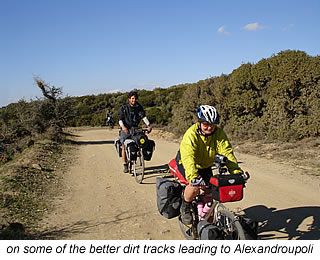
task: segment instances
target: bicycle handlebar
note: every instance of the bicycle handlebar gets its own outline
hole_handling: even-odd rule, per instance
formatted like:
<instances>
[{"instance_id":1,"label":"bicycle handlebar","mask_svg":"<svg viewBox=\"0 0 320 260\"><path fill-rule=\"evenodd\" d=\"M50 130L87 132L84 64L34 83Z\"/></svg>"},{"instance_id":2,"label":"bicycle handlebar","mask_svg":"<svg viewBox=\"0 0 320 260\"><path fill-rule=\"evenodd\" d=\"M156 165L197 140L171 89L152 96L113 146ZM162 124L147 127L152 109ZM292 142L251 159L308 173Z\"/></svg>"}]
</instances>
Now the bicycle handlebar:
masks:
<instances>
[{"instance_id":1,"label":"bicycle handlebar","mask_svg":"<svg viewBox=\"0 0 320 260\"><path fill-rule=\"evenodd\" d=\"M219 154L216 154L212 168L215 167L219 170L219 174L224 174L228 171L225 167L228 160L227 157ZM245 182L249 181L250 175L247 171L245 173L244 171L241 175Z\"/></svg>"}]
</instances>

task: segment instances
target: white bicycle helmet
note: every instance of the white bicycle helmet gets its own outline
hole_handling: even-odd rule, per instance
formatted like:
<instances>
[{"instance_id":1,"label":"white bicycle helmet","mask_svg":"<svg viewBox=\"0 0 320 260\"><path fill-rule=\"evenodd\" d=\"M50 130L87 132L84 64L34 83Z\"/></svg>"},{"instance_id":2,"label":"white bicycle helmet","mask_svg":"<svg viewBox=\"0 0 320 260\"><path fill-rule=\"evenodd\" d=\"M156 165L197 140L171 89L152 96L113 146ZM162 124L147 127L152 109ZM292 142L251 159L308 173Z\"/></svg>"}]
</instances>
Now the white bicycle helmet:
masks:
<instances>
[{"instance_id":1,"label":"white bicycle helmet","mask_svg":"<svg viewBox=\"0 0 320 260\"><path fill-rule=\"evenodd\" d=\"M205 105L200 105L197 110L197 116L200 121L203 122L210 124L214 124L215 125L219 124L220 120L220 117L217 111L213 106Z\"/></svg>"}]
</instances>

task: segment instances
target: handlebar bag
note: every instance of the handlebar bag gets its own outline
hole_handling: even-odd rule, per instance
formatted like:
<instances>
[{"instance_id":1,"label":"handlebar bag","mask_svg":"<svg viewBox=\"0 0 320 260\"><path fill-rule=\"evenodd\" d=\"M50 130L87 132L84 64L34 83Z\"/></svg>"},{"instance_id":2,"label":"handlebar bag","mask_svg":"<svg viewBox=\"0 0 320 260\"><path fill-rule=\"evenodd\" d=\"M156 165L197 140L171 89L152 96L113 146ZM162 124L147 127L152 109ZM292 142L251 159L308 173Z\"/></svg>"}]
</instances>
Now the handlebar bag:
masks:
<instances>
[{"instance_id":1,"label":"handlebar bag","mask_svg":"<svg viewBox=\"0 0 320 260\"><path fill-rule=\"evenodd\" d=\"M157 204L157 207L160 214L168 219L170 219L179 216L180 212L180 208L182 200L181 196L182 194L182 186L176 181L169 180L165 178L156 177L156 181Z\"/></svg>"},{"instance_id":2,"label":"handlebar bag","mask_svg":"<svg viewBox=\"0 0 320 260\"><path fill-rule=\"evenodd\" d=\"M212 193L213 197L216 201L225 202L231 202L238 201L242 200L243 196L243 190L245 182L241 174L232 174L224 175L222 174L218 174L211 177L210 182L213 186Z\"/></svg>"}]
</instances>

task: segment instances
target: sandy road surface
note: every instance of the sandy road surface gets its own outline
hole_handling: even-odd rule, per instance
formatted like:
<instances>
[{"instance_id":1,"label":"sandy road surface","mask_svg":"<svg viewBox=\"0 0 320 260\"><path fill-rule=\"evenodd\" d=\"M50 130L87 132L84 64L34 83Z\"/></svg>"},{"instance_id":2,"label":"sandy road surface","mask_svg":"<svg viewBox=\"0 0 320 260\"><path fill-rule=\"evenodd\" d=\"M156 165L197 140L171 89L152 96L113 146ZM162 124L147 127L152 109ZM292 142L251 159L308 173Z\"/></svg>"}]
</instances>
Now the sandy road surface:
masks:
<instances>
[{"instance_id":1,"label":"sandy road surface","mask_svg":"<svg viewBox=\"0 0 320 260\"><path fill-rule=\"evenodd\" d=\"M49 237L57 239L83 239L87 240L106 239L122 240L151 239L161 240L176 239L183 239L176 219L167 220L158 213L156 206L156 198L155 185L156 177L163 175L161 171L175 154L178 149L178 143L167 141L158 137L156 129L149 137L156 141L156 148L152 160L146 163L146 173L143 184L137 184L132 176L122 173L122 162L115 152L114 140L118 133L118 130L99 129L83 129L74 132L77 149L73 162L64 178L64 186L55 200L55 209L43 220L42 229ZM320 183L319 178L306 177L297 169L289 165L282 164L235 152L242 168L250 172L252 176L245 190L245 198L240 202L227 204L229 208L242 210L248 215L264 224L259 231L259 239L320 239L320 202L319 193Z\"/></svg>"}]
</instances>

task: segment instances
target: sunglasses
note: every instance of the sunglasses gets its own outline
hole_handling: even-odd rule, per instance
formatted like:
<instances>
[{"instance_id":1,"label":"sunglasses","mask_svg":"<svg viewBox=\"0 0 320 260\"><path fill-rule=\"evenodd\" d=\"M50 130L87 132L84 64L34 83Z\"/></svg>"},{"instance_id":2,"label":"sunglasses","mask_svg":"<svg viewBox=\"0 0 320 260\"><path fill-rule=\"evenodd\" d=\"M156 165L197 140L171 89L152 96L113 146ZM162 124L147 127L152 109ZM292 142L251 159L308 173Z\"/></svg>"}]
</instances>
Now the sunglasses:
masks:
<instances>
[{"instance_id":1,"label":"sunglasses","mask_svg":"<svg viewBox=\"0 0 320 260\"><path fill-rule=\"evenodd\" d=\"M207 128L212 127L210 128L214 128L216 126L213 124L202 123L203 126Z\"/></svg>"}]
</instances>

